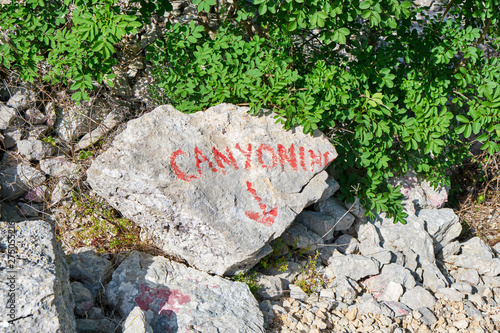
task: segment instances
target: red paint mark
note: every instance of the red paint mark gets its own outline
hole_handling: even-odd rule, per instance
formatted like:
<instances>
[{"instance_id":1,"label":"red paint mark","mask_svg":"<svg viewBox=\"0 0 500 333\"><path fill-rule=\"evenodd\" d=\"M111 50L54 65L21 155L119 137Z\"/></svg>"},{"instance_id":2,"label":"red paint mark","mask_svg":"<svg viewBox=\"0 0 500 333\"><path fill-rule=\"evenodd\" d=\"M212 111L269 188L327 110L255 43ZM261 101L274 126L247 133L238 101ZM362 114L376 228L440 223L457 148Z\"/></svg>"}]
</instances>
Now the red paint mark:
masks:
<instances>
[{"instance_id":1,"label":"red paint mark","mask_svg":"<svg viewBox=\"0 0 500 333\"><path fill-rule=\"evenodd\" d=\"M213 147L212 151L213 151L216 161L217 164L222 171L222 172L225 176L226 172L223 162L227 164L227 165L231 165L237 170L239 169L237 165L237 163L229 147L225 147L228 154L228 156L223 155L217 148Z\"/></svg>"},{"instance_id":2,"label":"red paint mark","mask_svg":"<svg viewBox=\"0 0 500 333\"><path fill-rule=\"evenodd\" d=\"M311 148L309 151L309 154L311 158L311 171L314 171L315 167L315 165L317 165L321 168L323 164L322 163L323 157L320 151L318 155L317 156Z\"/></svg>"},{"instance_id":3,"label":"red paint mark","mask_svg":"<svg viewBox=\"0 0 500 333\"><path fill-rule=\"evenodd\" d=\"M135 298L137 305L144 311L151 310L155 312L158 311L158 314L170 316L174 313L179 313L179 309L178 306L190 302L190 296L183 293L176 289L171 290L163 288L152 288L142 283L140 285L141 295Z\"/></svg>"},{"instance_id":4,"label":"red paint mark","mask_svg":"<svg viewBox=\"0 0 500 333\"><path fill-rule=\"evenodd\" d=\"M213 165L202 151L197 147L195 147L194 151L196 155L195 154L196 160L196 164L198 171L198 172L201 176L201 169L200 164L206 162L204 161L208 162L209 167L212 169L212 172L216 172L217 170ZM200 160L200 156L201 158L203 160Z\"/></svg>"},{"instance_id":5,"label":"red paint mark","mask_svg":"<svg viewBox=\"0 0 500 333\"><path fill-rule=\"evenodd\" d=\"M247 190L252 194L254 198L258 203L259 207L262 211L262 218L259 218L260 214L256 212L249 211L245 212L246 216L253 220L254 220L265 225L270 226L274 223L276 216L277 218L278 209L276 205L268 212L266 212L267 206L262 203L262 199L257 195L256 190L252 188L252 183L247 180Z\"/></svg>"},{"instance_id":6,"label":"red paint mark","mask_svg":"<svg viewBox=\"0 0 500 333\"><path fill-rule=\"evenodd\" d=\"M181 171L179 167L176 162L176 158L180 155L184 154L184 155L188 156L189 155L180 149L172 153L170 160L171 166L176 176L181 180L188 181L188 182L192 179L197 179L199 178L193 175L187 175Z\"/></svg>"},{"instance_id":7,"label":"red paint mark","mask_svg":"<svg viewBox=\"0 0 500 333\"><path fill-rule=\"evenodd\" d=\"M277 164L277 159L276 155L274 151L271 147L267 145L262 143L257 150L257 154L258 160L261 164L263 168L265 168L269 169L275 167ZM272 165L270 166L266 165L263 160L263 148L271 153L271 157Z\"/></svg>"},{"instance_id":8,"label":"red paint mark","mask_svg":"<svg viewBox=\"0 0 500 333\"><path fill-rule=\"evenodd\" d=\"M330 158L329 155L334 153L328 151L323 154L324 158L324 163L325 167L332 161L336 158L334 157Z\"/></svg>"},{"instance_id":9,"label":"red paint mark","mask_svg":"<svg viewBox=\"0 0 500 333\"><path fill-rule=\"evenodd\" d=\"M299 147L300 164L303 170L307 171L306 165L305 162L305 151L304 147Z\"/></svg>"},{"instance_id":10,"label":"red paint mark","mask_svg":"<svg viewBox=\"0 0 500 333\"><path fill-rule=\"evenodd\" d=\"M289 154L287 154L287 150L286 149L283 145L279 144L278 145L277 147L281 165L283 170L284 170L285 161L288 161L293 170L298 171L296 157L294 150L294 144L292 143L289 150Z\"/></svg>"},{"instance_id":11,"label":"red paint mark","mask_svg":"<svg viewBox=\"0 0 500 333\"><path fill-rule=\"evenodd\" d=\"M241 149L239 144L237 142L236 147L246 158L245 166L245 170L246 169L250 168L251 164L251 159L252 145L250 144L248 144L248 148L246 152Z\"/></svg>"}]
</instances>

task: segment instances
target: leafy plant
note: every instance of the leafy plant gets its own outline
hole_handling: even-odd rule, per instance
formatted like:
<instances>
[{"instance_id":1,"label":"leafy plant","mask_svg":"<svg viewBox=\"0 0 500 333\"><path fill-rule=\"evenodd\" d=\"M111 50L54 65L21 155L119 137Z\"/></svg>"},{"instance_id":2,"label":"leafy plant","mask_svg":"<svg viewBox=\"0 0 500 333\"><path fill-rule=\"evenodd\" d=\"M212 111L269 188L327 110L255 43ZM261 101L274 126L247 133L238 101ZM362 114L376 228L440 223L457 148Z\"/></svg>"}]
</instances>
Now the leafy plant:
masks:
<instances>
[{"instance_id":1,"label":"leafy plant","mask_svg":"<svg viewBox=\"0 0 500 333\"><path fill-rule=\"evenodd\" d=\"M352 188L359 184L358 194L369 215L382 211L404 224L405 215L400 202L401 192L389 184L390 178L403 175L410 169L432 181L432 185L449 184L448 170L469 158L469 146L474 140L483 143L481 148L491 154L499 151L500 125L500 65L497 58L499 46L498 34L499 4L495 1L450 1L443 12L433 17L426 16L426 7L417 6L412 1L372 0L329 1L309 0L292 1L252 0L230 3L198 0L199 26L192 22L188 25L166 25L167 33L147 49L147 59L154 63L156 80L162 92L176 108L186 112L194 112L222 102L248 105L254 114L264 107L272 109L286 129L299 125L309 134L318 129L328 134L340 155L333 163L334 172L340 183L343 197L353 197ZM206 24L208 11L213 19L216 24Z\"/></svg>"},{"instance_id":2,"label":"leafy plant","mask_svg":"<svg viewBox=\"0 0 500 333\"><path fill-rule=\"evenodd\" d=\"M250 272L245 274L241 274L241 273L234 276L233 277L234 280L240 282L247 284L251 292L254 296L256 299L257 297L257 292L260 287L257 283L256 279L256 275L257 273L253 271Z\"/></svg>"},{"instance_id":3,"label":"leafy plant","mask_svg":"<svg viewBox=\"0 0 500 333\"><path fill-rule=\"evenodd\" d=\"M301 273L297 277L294 282L295 285L299 286L302 290L308 294L313 293L319 287L323 284L324 280L323 276L317 271L318 258L320 253L317 249L314 256L309 256L309 259L307 263L301 270Z\"/></svg>"},{"instance_id":4,"label":"leafy plant","mask_svg":"<svg viewBox=\"0 0 500 333\"><path fill-rule=\"evenodd\" d=\"M8 3L0 5L0 30L7 32L5 41L0 43L0 65L18 72L22 80L32 82L36 78L41 77L43 81L53 84L60 82L69 86L73 92L72 99L76 101L89 100L88 91L95 88L94 80L99 84L104 82L109 86L113 86L112 79L116 76L112 72L112 67L118 63L113 56L116 52L115 45L127 35L137 33L137 28L148 21L154 11L162 15L165 10L171 10L169 1L158 1L154 4L141 0L136 7L131 7L127 14L121 12L118 0L69 0L57 1L29 0L21 1L13 0ZM135 15L138 11L144 15Z\"/></svg>"}]
</instances>

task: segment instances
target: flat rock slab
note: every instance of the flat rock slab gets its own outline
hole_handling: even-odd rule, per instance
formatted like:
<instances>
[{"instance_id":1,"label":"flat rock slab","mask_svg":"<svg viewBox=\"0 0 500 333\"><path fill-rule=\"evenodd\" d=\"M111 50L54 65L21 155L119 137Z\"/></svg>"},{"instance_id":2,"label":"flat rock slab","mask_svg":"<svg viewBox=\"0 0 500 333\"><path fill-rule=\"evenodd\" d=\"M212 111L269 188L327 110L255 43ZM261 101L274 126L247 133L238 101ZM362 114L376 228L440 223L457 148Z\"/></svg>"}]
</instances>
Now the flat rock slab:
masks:
<instances>
[{"instance_id":1,"label":"flat rock slab","mask_svg":"<svg viewBox=\"0 0 500 333\"><path fill-rule=\"evenodd\" d=\"M154 257L150 255L133 251L120 265L113 274L112 280L107 286L106 294L109 304L117 309L121 316L126 318L137 305L144 312L148 323L152 327L154 332L186 332L190 331L203 332L264 332L264 323L263 316L255 299L246 284L239 282L233 282L217 276L213 276L162 257Z\"/></svg>"},{"instance_id":2,"label":"flat rock slab","mask_svg":"<svg viewBox=\"0 0 500 333\"><path fill-rule=\"evenodd\" d=\"M109 149L95 160L87 173L89 184L113 206L148 232L158 246L168 253L176 255L201 270L221 275L243 272L252 267L265 254L261 251L271 240L280 236L304 207L318 201L329 186L324 168L338 155L329 140L319 132L312 136L303 134L302 128L286 131L273 119L272 114L250 115L247 109L228 104L222 104L206 111L193 114L184 114L169 106L162 106L139 118L129 122L126 129L116 137Z\"/></svg>"},{"instance_id":3,"label":"flat rock slab","mask_svg":"<svg viewBox=\"0 0 500 333\"><path fill-rule=\"evenodd\" d=\"M0 316L0 327L2 332L52 332L71 333L75 332L75 319L73 314L74 304L70 287L68 270L64 253L56 241L49 222L40 221L6 222L0 222L0 264L1 268L0 273L0 300L3 307Z\"/></svg>"}]
</instances>

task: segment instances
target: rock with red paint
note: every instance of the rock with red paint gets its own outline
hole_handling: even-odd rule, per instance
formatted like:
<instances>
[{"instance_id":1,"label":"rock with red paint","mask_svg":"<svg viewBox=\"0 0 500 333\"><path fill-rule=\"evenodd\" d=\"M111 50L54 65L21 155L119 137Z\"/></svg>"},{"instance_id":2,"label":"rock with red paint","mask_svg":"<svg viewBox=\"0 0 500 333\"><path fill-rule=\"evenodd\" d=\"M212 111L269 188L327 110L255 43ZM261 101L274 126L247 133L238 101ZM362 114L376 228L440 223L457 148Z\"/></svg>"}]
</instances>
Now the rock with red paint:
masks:
<instances>
[{"instance_id":1,"label":"rock with red paint","mask_svg":"<svg viewBox=\"0 0 500 333\"><path fill-rule=\"evenodd\" d=\"M147 322L152 328L154 332L249 332L264 332L264 326L263 316L259 309L258 304L246 284L227 280L218 276L211 275L159 256L155 257L150 255L133 251L120 265L112 275L112 279L105 289L108 302L112 307L117 309L120 315L125 319L137 306L144 312Z\"/></svg>"},{"instance_id":2,"label":"rock with red paint","mask_svg":"<svg viewBox=\"0 0 500 333\"><path fill-rule=\"evenodd\" d=\"M129 122L126 129L116 137L110 148L96 159L87 173L88 180L93 189L127 217L149 232L158 247L185 260L199 269L221 275L247 271L263 257L270 241L280 236L303 208L319 200L327 189L331 191L324 168L338 155L333 146L323 134L305 135L300 127L286 132L281 125L276 123L271 112L254 116L247 113L248 109L228 104L223 104L194 114L184 114L169 106L162 106L139 118Z\"/></svg>"}]
</instances>

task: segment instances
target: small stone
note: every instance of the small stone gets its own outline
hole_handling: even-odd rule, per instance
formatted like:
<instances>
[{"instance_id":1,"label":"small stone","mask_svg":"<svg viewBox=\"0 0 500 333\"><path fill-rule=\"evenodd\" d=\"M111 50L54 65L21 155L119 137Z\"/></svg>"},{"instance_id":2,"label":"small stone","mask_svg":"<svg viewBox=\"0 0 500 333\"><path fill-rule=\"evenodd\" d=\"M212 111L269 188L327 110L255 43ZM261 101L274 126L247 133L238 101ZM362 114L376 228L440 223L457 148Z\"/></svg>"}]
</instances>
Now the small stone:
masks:
<instances>
[{"instance_id":1,"label":"small stone","mask_svg":"<svg viewBox=\"0 0 500 333\"><path fill-rule=\"evenodd\" d=\"M307 299L308 296L300 287L293 284L292 284L289 286L290 290L290 297L295 299L303 301Z\"/></svg>"},{"instance_id":2,"label":"small stone","mask_svg":"<svg viewBox=\"0 0 500 333\"><path fill-rule=\"evenodd\" d=\"M4 105L4 104L0 102L0 130L5 130L14 120L16 116L16 112L14 108L8 107Z\"/></svg>"},{"instance_id":3,"label":"small stone","mask_svg":"<svg viewBox=\"0 0 500 333\"><path fill-rule=\"evenodd\" d=\"M333 218L333 230L338 231L347 230L353 223L355 219L353 215L347 212L347 211L344 207L343 203L333 197L328 199L317 203L316 207L318 211Z\"/></svg>"},{"instance_id":4,"label":"small stone","mask_svg":"<svg viewBox=\"0 0 500 333\"><path fill-rule=\"evenodd\" d=\"M426 307L421 307L416 310L421 314L420 321L424 324L430 326L437 322L437 319L433 312L428 308Z\"/></svg>"},{"instance_id":5,"label":"small stone","mask_svg":"<svg viewBox=\"0 0 500 333\"><path fill-rule=\"evenodd\" d=\"M454 322L454 326L459 329L465 329L467 328L469 324L467 320L461 320Z\"/></svg>"},{"instance_id":6,"label":"small stone","mask_svg":"<svg viewBox=\"0 0 500 333\"><path fill-rule=\"evenodd\" d=\"M405 292L401 298L401 302L408 306L412 309L417 309L421 307L426 307L431 308L435 305L436 300L432 294L428 291L422 287L418 286Z\"/></svg>"},{"instance_id":7,"label":"small stone","mask_svg":"<svg viewBox=\"0 0 500 333\"><path fill-rule=\"evenodd\" d=\"M340 252L344 254L352 254L356 252L358 248L359 242L353 237L349 235L345 234L340 236L335 240L335 248Z\"/></svg>"},{"instance_id":8,"label":"small stone","mask_svg":"<svg viewBox=\"0 0 500 333\"><path fill-rule=\"evenodd\" d=\"M124 332L145 333L153 333L153 330L147 321L145 312L137 305L128 315L123 325Z\"/></svg>"},{"instance_id":9,"label":"small stone","mask_svg":"<svg viewBox=\"0 0 500 333\"><path fill-rule=\"evenodd\" d=\"M459 302L463 300L465 296L464 294L454 289L450 288L440 288L435 294L435 296L439 299L443 298L444 299L448 301L452 301Z\"/></svg>"},{"instance_id":10,"label":"small stone","mask_svg":"<svg viewBox=\"0 0 500 333\"><path fill-rule=\"evenodd\" d=\"M75 315L82 317L89 311L93 308L94 303L93 302L93 298L92 294L82 283L78 282L72 282L71 285L73 296L75 303L75 310L74 308Z\"/></svg>"},{"instance_id":11,"label":"small stone","mask_svg":"<svg viewBox=\"0 0 500 333\"><path fill-rule=\"evenodd\" d=\"M356 318L357 314L358 311L356 307L352 307L347 313L345 316L348 320L352 321Z\"/></svg>"},{"instance_id":12,"label":"small stone","mask_svg":"<svg viewBox=\"0 0 500 333\"><path fill-rule=\"evenodd\" d=\"M451 285L451 288L463 293L470 294L472 293L472 286L469 284L465 282L456 282Z\"/></svg>"},{"instance_id":13,"label":"small stone","mask_svg":"<svg viewBox=\"0 0 500 333\"><path fill-rule=\"evenodd\" d=\"M40 160L44 158L53 154L55 150L53 146L49 143L39 140L21 140L17 142L18 152L27 159L31 161L32 160Z\"/></svg>"},{"instance_id":14,"label":"small stone","mask_svg":"<svg viewBox=\"0 0 500 333\"><path fill-rule=\"evenodd\" d=\"M390 281L387 286L383 293L377 299L377 300L382 301L389 301L398 302L403 293L403 287L398 283L391 281Z\"/></svg>"}]
</instances>

